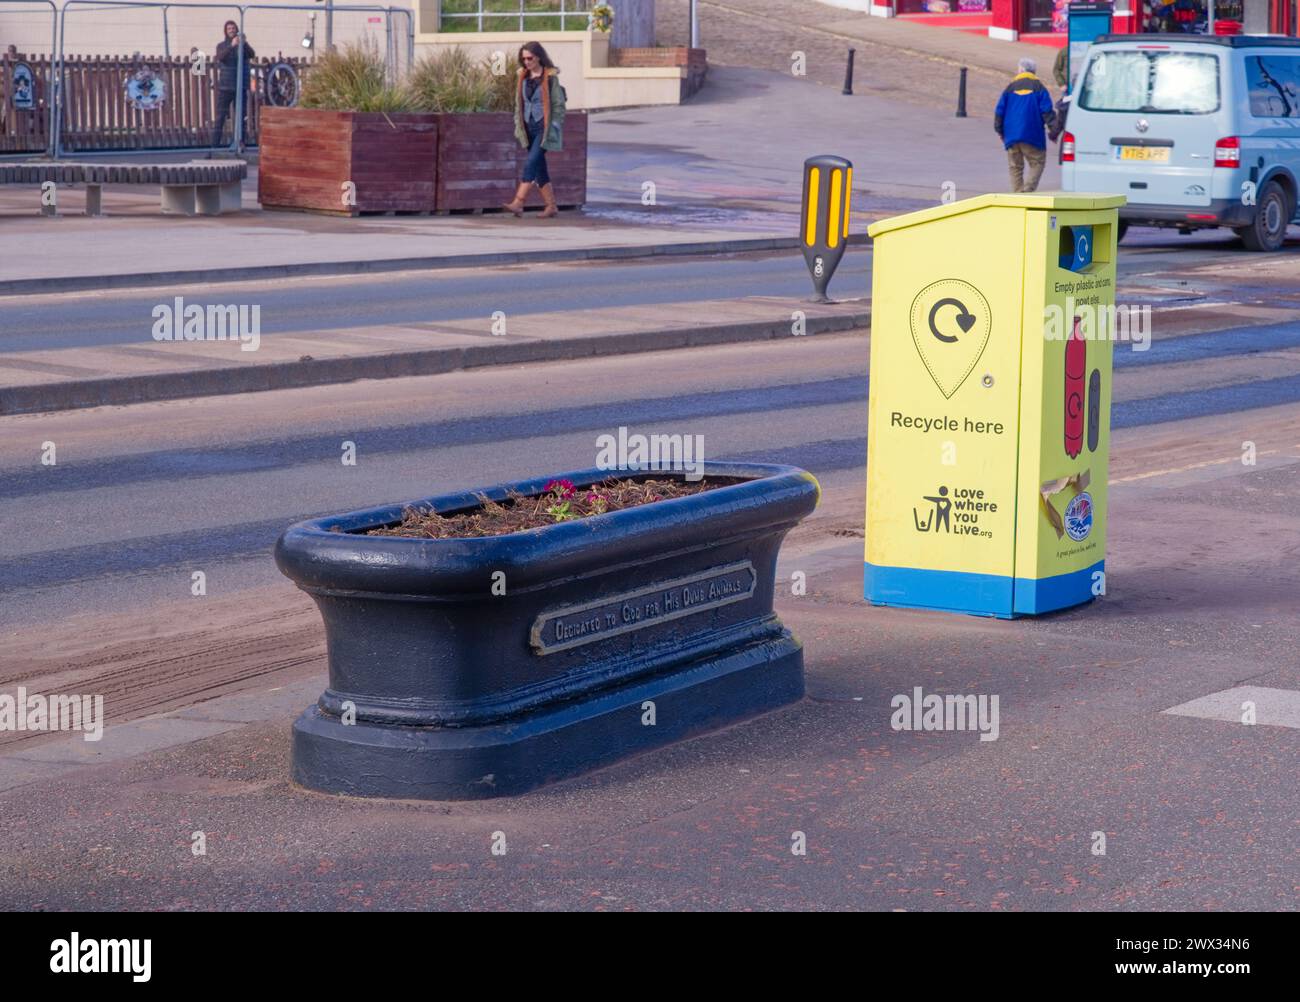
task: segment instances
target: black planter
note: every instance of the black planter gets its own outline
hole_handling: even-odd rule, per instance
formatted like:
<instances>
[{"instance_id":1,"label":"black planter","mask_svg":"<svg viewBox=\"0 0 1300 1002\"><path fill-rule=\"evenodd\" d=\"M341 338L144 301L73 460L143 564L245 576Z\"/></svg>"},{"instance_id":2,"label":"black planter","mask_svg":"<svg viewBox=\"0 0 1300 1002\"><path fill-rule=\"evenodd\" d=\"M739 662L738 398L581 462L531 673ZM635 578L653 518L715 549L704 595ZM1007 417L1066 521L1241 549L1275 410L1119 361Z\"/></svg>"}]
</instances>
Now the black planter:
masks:
<instances>
[{"instance_id":1,"label":"black planter","mask_svg":"<svg viewBox=\"0 0 1300 1002\"><path fill-rule=\"evenodd\" d=\"M738 482L702 493L497 537L436 540L359 534L398 521L405 504L297 523L280 536L275 553L281 571L315 599L326 625L330 687L294 724L293 771L297 783L339 794L426 799L470 799L512 794L797 701L803 694L802 647L773 612L775 564L783 535L816 506L821 491L812 475L790 466L707 464L704 475ZM412 502L445 513L478 507L472 492ZM489 498L503 499L510 487L526 495L540 494L550 477L483 490ZM608 478L608 470L562 474L580 488ZM655 724L642 722L652 701Z\"/></svg>"}]
</instances>

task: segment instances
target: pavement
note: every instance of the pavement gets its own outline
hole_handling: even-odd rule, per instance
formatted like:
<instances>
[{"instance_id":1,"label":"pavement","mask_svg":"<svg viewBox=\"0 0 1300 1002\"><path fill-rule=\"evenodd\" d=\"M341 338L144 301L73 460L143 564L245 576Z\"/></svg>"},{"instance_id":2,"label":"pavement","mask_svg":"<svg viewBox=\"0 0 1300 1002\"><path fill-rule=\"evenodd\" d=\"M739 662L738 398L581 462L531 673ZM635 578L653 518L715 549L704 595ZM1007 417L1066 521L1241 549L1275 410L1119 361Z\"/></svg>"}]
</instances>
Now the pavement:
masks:
<instances>
[{"instance_id":1,"label":"pavement","mask_svg":"<svg viewBox=\"0 0 1300 1002\"><path fill-rule=\"evenodd\" d=\"M991 131L991 108L1019 56L1043 57L1043 46L1004 42L900 19L875 18L801 0L750 0L744 7L703 0L702 26L712 66L707 88L683 106L623 109L592 113L587 207L544 224L494 215L439 217L382 216L351 219L260 210L256 205L256 163L244 185L245 211L222 218L161 217L156 190L131 187L105 190L106 219L80 217L85 196L75 187L62 189L59 219L38 218L36 189L0 187L0 211L8 240L22 252L6 256L0 295L184 281L203 282L310 274L333 274L645 255L787 248L795 246L803 159L830 150L849 157L856 164L852 229L858 235L873 220L935 203L949 184L958 198L1005 188L1005 159ZM670 45L687 24L683 0L668 0L657 7L659 41ZM969 118L951 118L956 99L956 68L970 66ZM859 46L855 94L841 95L845 42ZM940 113L947 146L941 161L933 156L936 115L916 115L917 107ZM791 72L794 52L806 57L802 75ZM655 204L643 204L646 181L655 185ZM1043 188L1055 184L1057 167L1050 162ZM762 134L781 135L781 144L766 143Z\"/></svg>"},{"instance_id":2,"label":"pavement","mask_svg":"<svg viewBox=\"0 0 1300 1002\"><path fill-rule=\"evenodd\" d=\"M867 339L850 333L393 379L381 396L361 383L6 418L0 443L8 531L0 552L0 585L7 619L0 665L5 691L103 692L110 720L102 741L9 731L0 736L0 905L16 909L627 909L686 908L944 910L1283 910L1294 907L1300 854L1293 807L1300 679L1294 501L1300 489L1300 346L1290 294L1265 272L1256 281L1270 303L1164 306L1149 351L1117 351L1107 595L1086 607L1036 620L1007 622L868 606L860 599ZM325 685L323 635L312 603L279 578L266 553L275 534L294 518L578 465L598 428L649 423L704 433L712 455L802 463L822 480L823 506L786 539L777 580L805 573L807 595L780 594L777 609L806 646L808 697L787 709L516 798L469 804L350 800L305 792L288 781L288 727ZM997 694L1002 709L996 742L968 732L901 733L890 726L894 695L922 691ZM38 470L31 459L45 438L59 443L60 466ZM355 441L361 465L349 471L336 460L340 439ZM208 596L190 596L194 568L207 572ZM1257 703L1258 724L1239 722L1244 699ZM1242 442L1257 446L1257 465L1242 464ZM807 856L790 853L796 831L807 837ZM490 852L503 831L507 855Z\"/></svg>"},{"instance_id":3,"label":"pavement","mask_svg":"<svg viewBox=\"0 0 1300 1002\"><path fill-rule=\"evenodd\" d=\"M1300 642L1293 560L1274 541L1286 537L1300 462L1300 446L1249 472L1228 465L1115 484L1108 596L1088 607L1030 622L1003 622L868 607L861 599L861 540L786 556L778 578L805 571L810 594L778 600L778 611L806 645L808 695L795 706L520 797L473 803L365 801L316 795L288 782L288 725L324 685L319 674L110 728L103 741L61 740L0 756L0 844L9 870L0 901L8 909L555 909L1186 910L1288 910L1299 891L1293 803L1300 669L1274 656ZM999 737L987 743L971 732L909 733L890 729L892 697L915 690L993 693L1001 699ZM1246 692L1259 704L1256 727L1239 723L1239 697ZM807 842L806 857L790 853L798 832ZM1105 855L1094 854L1098 831L1107 837ZM1121 455L1137 437L1120 435Z\"/></svg>"},{"instance_id":4,"label":"pavement","mask_svg":"<svg viewBox=\"0 0 1300 1002\"><path fill-rule=\"evenodd\" d=\"M352 218L263 210L256 203L256 165L244 183L244 211L216 217L161 216L157 192L145 186L105 190L105 218L81 216L83 192L64 190L58 218L36 216L36 190L12 185L0 188L0 213L6 214L6 232L28 249L6 264L0 294L9 295L314 275L367 274L423 268L479 268L492 265L609 259L682 253L704 254L795 247L795 216L777 222L770 214L719 213L666 206L660 211L633 203L566 211L544 223L531 214L521 221L503 213L447 216L367 216Z\"/></svg>"},{"instance_id":5,"label":"pavement","mask_svg":"<svg viewBox=\"0 0 1300 1002\"><path fill-rule=\"evenodd\" d=\"M848 47L855 47L854 93L900 98L951 115L957 106L958 69L968 67L968 114L983 121L986 131L991 132L992 109L1021 57L1034 59L1046 84L1055 87L1050 75L1056 49L1026 41L1007 42L976 33L940 27L905 18L881 18L810 0L699 0L701 44L708 50L711 75L715 66L753 66L790 74L794 53L803 53L803 69L809 79L838 90L844 82ZM656 6L656 30L660 44L686 44L687 0L659 0Z\"/></svg>"},{"instance_id":6,"label":"pavement","mask_svg":"<svg viewBox=\"0 0 1300 1002\"><path fill-rule=\"evenodd\" d=\"M106 218L77 216L77 192L62 194L62 218L36 217L32 190L0 188L7 236L25 251L7 259L0 293L12 297L122 288L151 289L182 282L192 286L309 276L355 276L457 267L477 270L552 262L648 258L796 248L803 159L829 147L856 164L850 241L861 244L870 221L936 203L948 189L959 198L996 188L1006 175L1000 151L975 119L951 120L955 151L945 162L898 170L898 154L932 147L931 121L886 95L848 96L808 80L744 67L721 67L698 98L681 107L629 109L592 116L588 207L547 222L499 215L347 218L263 211L255 207L256 165L245 185L247 211L217 218L160 217L154 193L133 188L106 192ZM589 311L513 328L524 337L494 344L484 341L483 320L462 324L353 324L350 331L309 332L266 340L257 352L241 352L231 342L186 347L184 358L146 338L140 325L134 345L72 353L29 343L0 357L0 413L19 413L388 375L441 371L464 365L571 357L578 352L639 350L685 344L683 316L696 305L637 315ZM772 336L804 302L748 301L710 305L694 341ZM755 158L754 120L780 132L784 141ZM641 204L647 181L655 187L655 205ZM830 322L812 311L814 333ZM845 124L860 119L871 128L846 131ZM875 141L877 133L893 137L887 147ZM159 290L157 303L171 303L171 296Z\"/></svg>"},{"instance_id":7,"label":"pavement","mask_svg":"<svg viewBox=\"0 0 1300 1002\"><path fill-rule=\"evenodd\" d=\"M956 66L967 66L1004 74L1021 58L1030 58L1039 62L1045 75L1050 75L1051 63L1056 54L1053 48L1026 41L1009 42L953 27L939 27L922 19L874 17L814 0L800 3L796 0L748 0L744 3L723 3L716 0L699 0L706 15L714 9L728 25L736 25L745 20L777 24L890 49L897 53ZM724 35L721 31L708 32L706 19L702 44L711 52ZM673 21L673 8L683 0L667 0L668 20ZM870 67L871 52L868 48L867 59Z\"/></svg>"},{"instance_id":8,"label":"pavement","mask_svg":"<svg viewBox=\"0 0 1300 1002\"><path fill-rule=\"evenodd\" d=\"M789 337L798 323L804 335L866 328L871 313L863 299L821 304L801 299L753 296L739 299L537 313L488 315L470 320L380 325L260 337L247 330L239 337L232 323L228 339L215 341L151 340L104 346L0 353L0 414L20 414L269 390L368 379L432 374L470 368L643 352Z\"/></svg>"},{"instance_id":9,"label":"pavement","mask_svg":"<svg viewBox=\"0 0 1300 1002\"><path fill-rule=\"evenodd\" d=\"M0 279L0 295L318 274L350 274L438 267L460 267L788 248L797 246L803 159L828 150L846 156L856 165L850 230L859 241L873 220L937 203L948 184L957 198L1004 188L1006 162L987 121L971 118L947 122L953 153L941 163L932 162L933 119L884 94L841 95L835 89L785 74L739 67L718 67L705 90L683 106L615 110L593 114L589 131L588 204L548 221L502 215L336 217L262 210L256 206L256 163L244 184L244 212L218 217L161 216L156 192L145 187L105 188L105 218L80 216L84 195L76 189L60 191L60 218L40 217L36 188L0 186L0 213L8 240L22 251L7 257ZM781 144L764 144L752 131L755 120L782 137ZM654 204L643 204L648 182L653 186ZM1056 183L1052 164L1043 187ZM916 161L900 172L900 157Z\"/></svg>"},{"instance_id":10,"label":"pavement","mask_svg":"<svg viewBox=\"0 0 1300 1002\"><path fill-rule=\"evenodd\" d=\"M850 294L869 283L870 249L851 248L831 288L850 295L832 304L809 303L806 270L797 255L743 256L596 266L489 267L469 276L455 270L398 272L383 276L275 280L107 292L9 297L0 303L0 414L21 414L437 373L476 368L784 338L800 324L809 336L846 330L866 332L870 302ZM1155 231L1129 237L1121 265L1125 303L1155 305L1164 333L1294 321L1294 303L1278 287L1291 267L1285 253L1265 260L1229 249L1232 242L1208 233L1195 242ZM183 306L237 304L257 312L257 334L217 341L156 340L151 334L160 304L175 312L178 298ZM773 295L742 295L743 288L770 288ZM712 298L725 287L735 299Z\"/></svg>"},{"instance_id":11,"label":"pavement","mask_svg":"<svg viewBox=\"0 0 1300 1002\"><path fill-rule=\"evenodd\" d=\"M949 116L953 59L906 46L897 24L791 0L748 0L744 8L701 0L714 69L702 98L678 109L632 109L594 116L590 208L549 225L489 217L336 219L254 212L205 221L161 219L148 192L107 192L108 219L4 219L23 252L6 260L7 292L5 321L59 315L4 355L4 393L54 393L73 383L234 385L256 371L264 390L1 416L0 691L102 693L109 725L98 743L60 734L0 731L0 906L9 909L862 909L914 911L1293 910L1300 886L1294 771L1300 746L1300 576L1294 525L1300 482L1300 317L1292 254L1245 255L1217 236L1130 235L1120 256L1121 300L1155 307L1150 349L1116 351L1106 595L1080 609L1014 622L869 606L861 599L868 347L861 300L822 311L782 293L680 304L596 302L560 311L509 311L504 345L483 313L426 320L375 303L376 320L281 328L244 359L235 345L187 344L184 357L140 333L151 295L179 273L283 283L286 314L320 287L272 268L334 269L344 298L375 268L394 271L393 295L433 287L399 278L457 255L521 254L483 269L498 290L524 262L543 285L559 267L525 255L569 254L604 293L592 254L656 253L670 241L791 240L803 157L831 149L855 160L855 233L870 219L934 203L949 180L960 197L999 188L1005 167L979 98L968 120ZM712 457L801 464L820 478L822 505L784 541L777 584L806 575L806 595L778 587L777 610L806 647L807 697L791 707L518 797L465 804L320 796L289 782L289 726L326 685L324 634L312 601L281 578L267 554L276 534L297 519L589 465L595 435L623 425L704 434ZM895 731L892 700L915 691L997 695L1000 734ZM851 36L867 57L859 93L839 95L834 66ZM388 379L292 386L319 365ZM787 337L795 307L826 328L815 337ZM972 74L972 94L1002 86L992 65ZM0 211L28 211L30 193L0 191ZM789 76L794 51L808 55L808 79ZM655 181L658 205L640 204L645 181ZM683 4L660 0L660 21Z\"/></svg>"}]
</instances>

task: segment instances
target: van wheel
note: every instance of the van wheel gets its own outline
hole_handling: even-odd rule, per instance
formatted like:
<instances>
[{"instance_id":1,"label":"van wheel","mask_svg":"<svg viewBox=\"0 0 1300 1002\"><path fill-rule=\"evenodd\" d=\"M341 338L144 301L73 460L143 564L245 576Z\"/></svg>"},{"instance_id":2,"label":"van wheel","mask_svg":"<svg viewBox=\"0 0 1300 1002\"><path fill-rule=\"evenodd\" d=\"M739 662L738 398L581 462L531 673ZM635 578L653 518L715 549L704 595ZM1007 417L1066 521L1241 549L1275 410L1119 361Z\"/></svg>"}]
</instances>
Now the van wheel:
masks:
<instances>
[{"instance_id":1,"label":"van wheel","mask_svg":"<svg viewBox=\"0 0 1300 1002\"><path fill-rule=\"evenodd\" d=\"M1263 188L1258 197L1255 216L1252 224L1237 231L1247 249L1254 251L1276 251L1282 246L1291 217L1291 206L1286 194L1279 184L1271 180Z\"/></svg>"},{"instance_id":2,"label":"van wheel","mask_svg":"<svg viewBox=\"0 0 1300 1002\"><path fill-rule=\"evenodd\" d=\"M1122 242L1129 228L1129 223L1122 220L1118 222L1117 235L1117 243Z\"/></svg>"}]
</instances>

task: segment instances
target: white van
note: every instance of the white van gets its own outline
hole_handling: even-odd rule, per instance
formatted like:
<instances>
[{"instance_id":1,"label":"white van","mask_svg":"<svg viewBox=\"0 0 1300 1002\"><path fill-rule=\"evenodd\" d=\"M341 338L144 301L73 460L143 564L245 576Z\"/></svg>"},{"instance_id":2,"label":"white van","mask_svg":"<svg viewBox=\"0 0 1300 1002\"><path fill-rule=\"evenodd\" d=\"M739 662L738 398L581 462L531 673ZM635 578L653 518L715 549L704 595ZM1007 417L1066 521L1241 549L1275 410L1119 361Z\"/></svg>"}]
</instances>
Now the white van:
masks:
<instances>
[{"instance_id":1,"label":"white van","mask_svg":"<svg viewBox=\"0 0 1300 1002\"><path fill-rule=\"evenodd\" d=\"M1300 39L1283 36L1207 36L1172 34L1103 35L1090 46L1085 64L1076 81L1061 144L1063 190L1124 194L1130 201L1120 212L1120 237L1129 224L1176 227L1185 232L1198 227L1232 227L1252 251L1280 249L1300 201Z\"/></svg>"}]
</instances>

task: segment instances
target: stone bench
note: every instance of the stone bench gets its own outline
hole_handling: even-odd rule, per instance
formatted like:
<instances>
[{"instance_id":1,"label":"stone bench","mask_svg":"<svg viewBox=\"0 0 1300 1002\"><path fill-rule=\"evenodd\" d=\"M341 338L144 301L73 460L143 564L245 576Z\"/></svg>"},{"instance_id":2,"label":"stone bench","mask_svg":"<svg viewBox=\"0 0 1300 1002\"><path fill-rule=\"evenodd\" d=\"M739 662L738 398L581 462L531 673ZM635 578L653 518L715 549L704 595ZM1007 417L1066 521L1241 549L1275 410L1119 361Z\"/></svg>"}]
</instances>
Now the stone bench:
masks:
<instances>
[{"instance_id":1,"label":"stone bench","mask_svg":"<svg viewBox=\"0 0 1300 1002\"><path fill-rule=\"evenodd\" d=\"M0 164L0 184L83 184L86 191L86 216L102 216L102 187L111 184L145 184L161 186L161 205L163 212L187 215L213 215L241 210L241 182L247 175L247 162L240 160L227 160L166 164L61 162ZM47 205L42 198L41 213L48 216L57 216L57 205Z\"/></svg>"}]
</instances>

